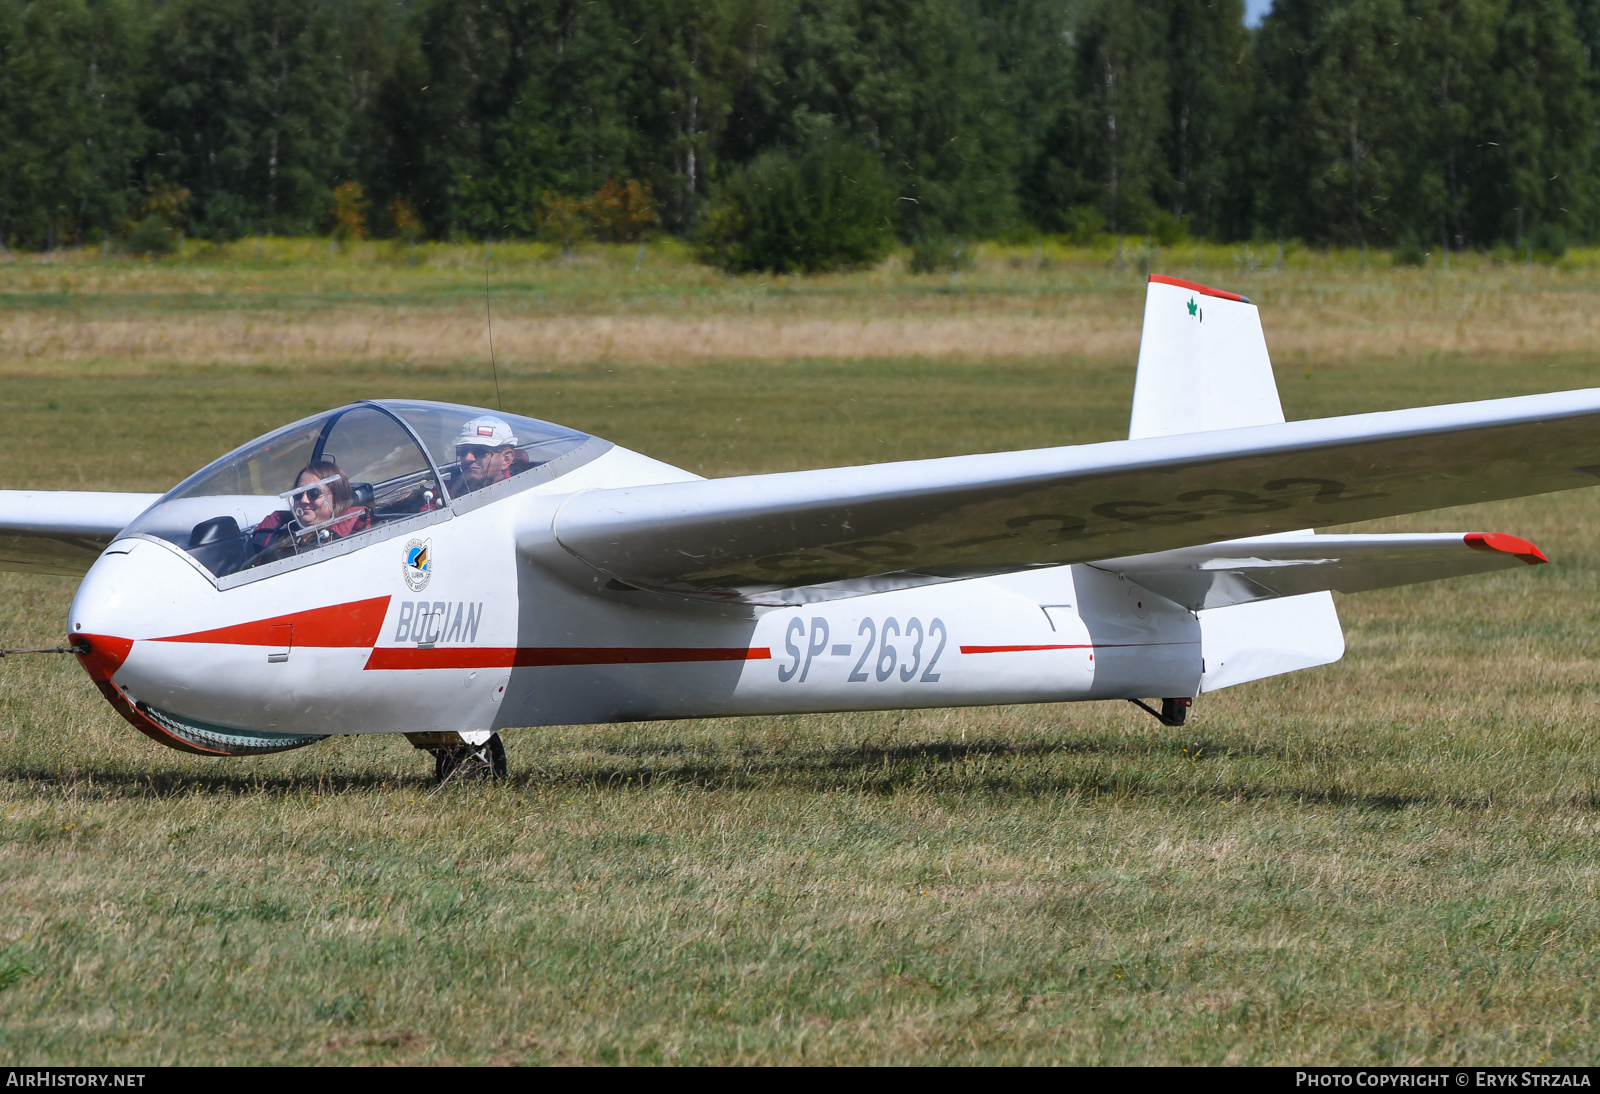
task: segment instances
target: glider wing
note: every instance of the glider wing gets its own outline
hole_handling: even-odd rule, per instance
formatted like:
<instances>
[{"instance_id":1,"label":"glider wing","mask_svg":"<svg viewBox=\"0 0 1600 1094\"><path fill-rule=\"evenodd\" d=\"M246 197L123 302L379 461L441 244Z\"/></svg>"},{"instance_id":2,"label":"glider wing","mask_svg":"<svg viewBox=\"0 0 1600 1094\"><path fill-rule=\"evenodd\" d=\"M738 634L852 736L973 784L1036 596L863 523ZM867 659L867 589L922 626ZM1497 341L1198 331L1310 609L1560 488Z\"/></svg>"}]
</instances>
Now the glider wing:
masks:
<instances>
[{"instance_id":1,"label":"glider wing","mask_svg":"<svg viewBox=\"0 0 1600 1094\"><path fill-rule=\"evenodd\" d=\"M553 530L564 549L617 581L643 588L759 603L798 603L881 588L1067 563L1087 562L1600 484L1600 388L1558 393L1026 451L590 491L573 495L556 513Z\"/></svg>"},{"instance_id":2,"label":"glider wing","mask_svg":"<svg viewBox=\"0 0 1600 1094\"><path fill-rule=\"evenodd\" d=\"M19 572L81 576L118 533L161 496L154 494L66 491L0 491L0 570Z\"/></svg>"}]
</instances>

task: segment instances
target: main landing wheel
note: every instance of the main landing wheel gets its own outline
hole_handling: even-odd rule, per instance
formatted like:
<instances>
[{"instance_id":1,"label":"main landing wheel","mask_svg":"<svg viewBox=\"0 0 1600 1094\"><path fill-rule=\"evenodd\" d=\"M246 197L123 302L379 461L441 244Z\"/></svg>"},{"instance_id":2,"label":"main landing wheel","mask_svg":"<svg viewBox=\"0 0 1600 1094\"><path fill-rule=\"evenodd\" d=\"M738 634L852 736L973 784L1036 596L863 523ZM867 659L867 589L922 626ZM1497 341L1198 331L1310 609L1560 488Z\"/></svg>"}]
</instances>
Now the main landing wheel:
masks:
<instances>
[{"instance_id":1,"label":"main landing wheel","mask_svg":"<svg viewBox=\"0 0 1600 1094\"><path fill-rule=\"evenodd\" d=\"M434 757L436 780L441 784L453 778L457 781L497 781L507 777L507 759L504 744L497 732L481 745L458 744L437 746L430 749Z\"/></svg>"}]
</instances>

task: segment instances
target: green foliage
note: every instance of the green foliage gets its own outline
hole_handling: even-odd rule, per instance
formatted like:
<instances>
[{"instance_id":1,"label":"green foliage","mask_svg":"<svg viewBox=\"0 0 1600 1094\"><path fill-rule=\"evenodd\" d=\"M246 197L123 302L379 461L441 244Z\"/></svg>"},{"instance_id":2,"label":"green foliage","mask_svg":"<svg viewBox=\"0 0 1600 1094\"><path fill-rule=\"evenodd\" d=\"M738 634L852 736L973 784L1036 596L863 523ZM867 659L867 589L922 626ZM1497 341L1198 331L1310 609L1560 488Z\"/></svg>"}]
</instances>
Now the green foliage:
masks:
<instances>
[{"instance_id":1,"label":"green foliage","mask_svg":"<svg viewBox=\"0 0 1600 1094\"><path fill-rule=\"evenodd\" d=\"M764 153L724 182L700 231L699 244L704 260L729 271L815 272L871 264L886 254L891 238L889 219L894 196L881 163L871 152L843 140L823 139L800 154L777 150Z\"/></svg>"},{"instance_id":2,"label":"green foliage","mask_svg":"<svg viewBox=\"0 0 1600 1094\"><path fill-rule=\"evenodd\" d=\"M1355 245L1412 235L1462 249L1511 239L1520 249L1524 227L1543 220L1573 221L1582 208L1595 132L1586 65L1568 0L1280 0L1264 23L1256 46L1263 73L1261 114L1267 132L1262 220L1276 230L1318 241Z\"/></svg>"},{"instance_id":3,"label":"green foliage","mask_svg":"<svg viewBox=\"0 0 1600 1094\"><path fill-rule=\"evenodd\" d=\"M119 0L90 5L82 0L0 0L0 209L0 244L40 248L84 242L91 235L116 231L137 194L135 165L149 136L137 109L135 75L140 50L134 29L139 13Z\"/></svg>"},{"instance_id":4,"label":"green foliage","mask_svg":"<svg viewBox=\"0 0 1600 1094\"><path fill-rule=\"evenodd\" d=\"M1591 166L1595 118L1586 57L1576 35L1569 0L1511 0L1500 28L1490 68L1493 73L1486 125L1493 137L1493 153L1483 165L1485 184L1473 195L1477 239L1520 237L1522 223L1576 224L1583 205L1582 181Z\"/></svg>"},{"instance_id":5,"label":"green foliage","mask_svg":"<svg viewBox=\"0 0 1600 1094\"><path fill-rule=\"evenodd\" d=\"M157 256L169 254L176 250L176 232L162 217L148 216L132 224L125 241L127 249L136 255Z\"/></svg>"},{"instance_id":6,"label":"green foliage","mask_svg":"<svg viewBox=\"0 0 1600 1094\"><path fill-rule=\"evenodd\" d=\"M177 244L187 222L187 211L191 195L187 189L164 182L158 182L147 188L143 199L134 211L134 219L127 225L124 243L127 250L141 256L157 256L169 254L177 249Z\"/></svg>"},{"instance_id":7,"label":"green foliage","mask_svg":"<svg viewBox=\"0 0 1600 1094\"><path fill-rule=\"evenodd\" d=\"M992 235L1012 221L1015 207L1015 137L1019 104L1007 103L986 41L988 26L974 5L957 0L785 0L759 21L770 28L753 40L767 43L750 51L750 80L739 96L729 126L729 150L742 160L771 148L807 148L820 134L838 131L877 151L900 199L892 210L896 233L904 241L925 234Z\"/></svg>"},{"instance_id":8,"label":"green foliage","mask_svg":"<svg viewBox=\"0 0 1600 1094\"><path fill-rule=\"evenodd\" d=\"M340 144L349 119L348 80L341 79L339 43L330 9L316 0L179 0L162 8L152 41L151 65L161 75L147 89L145 113L159 133L159 169L194 192L205 217L196 233L217 238L239 234L243 223L260 232L310 233L323 225L341 158Z\"/></svg>"},{"instance_id":9,"label":"green foliage","mask_svg":"<svg viewBox=\"0 0 1600 1094\"><path fill-rule=\"evenodd\" d=\"M0 951L0 993L36 975L38 970L12 954L14 947L9 947Z\"/></svg>"},{"instance_id":10,"label":"green foliage","mask_svg":"<svg viewBox=\"0 0 1600 1094\"><path fill-rule=\"evenodd\" d=\"M1181 218L1165 211L1159 211L1148 222L1147 227L1152 239L1157 245L1167 247L1175 246L1190 238L1190 233L1187 218Z\"/></svg>"},{"instance_id":11,"label":"green foliage","mask_svg":"<svg viewBox=\"0 0 1600 1094\"><path fill-rule=\"evenodd\" d=\"M633 238L658 226L692 239L712 194L766 153L810 148L825 133L854 141L877 155L894 196L889 222L901 242L1059 233L1085 244L1102 231L1170 239L1302 238L1316 245L1385 246L1406 232L1456 250L1505 244L1525 253L1534 224L1555 223L1575 239L1600 239L1600 126L1600 0L1278 0L1255 35L1243 28L1241 0L416 0L0 0L0 243L52 248L123 233L146 185L164 179L193 192L182 230L213 240L327 230L334 186L355 180L379 211L404 201L420 234L444 238ZM615 178L648 190L653 218L618 228L551 203L585 201ZM713 236L734 222L716 212Z\"/></svg>"},{"instance_id":12,"label":"green foliage","mask_svg":"<svg viewBox=\"0 0 1600 1094\"><path fill-rule=\"evenodd\" d=\"M913 273L928 273L940 271L955 271L972 268L973 260L973 248L959 237L942 235L925 235L917 238L911 245L908 266Z\"/></svg>"},{"instance_id":13,"label":"green foliage","mask_svg":"<svg viewBox=\"0 0 1600 1094\"><path fill-rule=\"evenodd\" d=\"M1548 261L1558 259L1566 255L1568 247L1566 234L1557 223L1547 221L1540 224L1532 233L1530 243L1535 256Z\"/></svg>"},{"instance_id":14,"label":"green foliage","mask_svg":"<svg viewBox=\"0 0 1600 1094\"><path fill-rule=\"evenodd\" d=\"M1322 242L1335 241L1358 248L1370 239L1393 239L1395 211L1390 199L1402 166L1404 116L1414 94L1399 66L1400 40L1407 26L1400 0L1354 0L1330 5L1317 0L1283 0L1261 28L1257 51L1263 74L1260 107L1269 143L1265 173L1263 220L1276 230Z\"/></svg>"},{"instance_id":15,"label":"green foliage","mask_svg":"<svg viewBox=\"0 0 1600 1094\"><path fill-rule=\"evenodd\" d=\"M1106 224L1104 211L1100 207L1093 205L1079 205L1067 209L1061 217L1062 233L1070 243L1076 246L1088 246L1105 230Z\"/></svg>"},{"instance_id":16,"label":"green foliage","mask_svg":"<svg viewBox=\"0 0 1600 1094\"><path fill-rule=\"evenodd\" d=\"M1412 233L1407 232L1402 234L1396 242L1391 255L1391 263L1397 267L1420 267L1426 265L1428 253Z\"/></svg>"},{"instance_id":17,"label":"green foliage","mask_svg":"<svg viewBox=\"0 0 1600 1094\"><path fill-rule=\"evenodd\" d=\"M1169 83L1162 12L1153 4L1103 0L1091 7L1078 32L1074 95L1066 123L1073 142L1063 153L1065 163L1070 165L1075 200L1096 196L1103 207L1108 230L1114 234L1140 230L1156 211L1156 180L1162 164L1162 141L1168 122L1164 92Z\"/></svg>"}]
</instances>

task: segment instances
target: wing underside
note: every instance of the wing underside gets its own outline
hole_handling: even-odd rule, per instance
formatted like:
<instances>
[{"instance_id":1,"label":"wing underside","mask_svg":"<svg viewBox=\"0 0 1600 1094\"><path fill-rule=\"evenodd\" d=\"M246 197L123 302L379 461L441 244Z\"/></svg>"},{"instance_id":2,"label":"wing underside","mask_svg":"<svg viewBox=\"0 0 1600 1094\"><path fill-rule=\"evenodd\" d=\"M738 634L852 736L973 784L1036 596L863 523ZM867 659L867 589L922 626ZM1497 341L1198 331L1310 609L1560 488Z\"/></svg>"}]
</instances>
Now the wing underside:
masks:
<instances>
[{"instance_id":1,"label":"wing underside","mask_svg":"<svg viewBox=\"0 0 1600 1094\"><path fill-rule=\"evenodd\" d=\"M565 550L617 581L646 589L758 603L793 603L891 587L1044 566L1110 559L1478 502L1600 485L1600 388L1580 391L1050 449L583 492L566 501L554 519L554 532Z\"/></svg>"},{"instance_id":2,"label":"wing underside","mask_svg":"<svg viewBox=\"0 0 1600 1094\"><path fill-rule=\"evenodd\" d=\"M118 533L158 499L159 495L78 491L0 491L0 571L81 576Z\"/></svg>"}]
</instances>

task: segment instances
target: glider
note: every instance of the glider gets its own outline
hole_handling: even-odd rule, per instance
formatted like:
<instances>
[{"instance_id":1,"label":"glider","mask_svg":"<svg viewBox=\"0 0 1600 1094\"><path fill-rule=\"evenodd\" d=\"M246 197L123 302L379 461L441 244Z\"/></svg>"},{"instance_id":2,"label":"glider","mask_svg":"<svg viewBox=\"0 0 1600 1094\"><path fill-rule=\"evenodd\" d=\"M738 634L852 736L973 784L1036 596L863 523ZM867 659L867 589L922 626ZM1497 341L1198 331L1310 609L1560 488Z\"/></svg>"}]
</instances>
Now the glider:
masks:
<instances>
[{"instance_id":1,"label":"glider","mask_svg":"<svg viewBox=\"0 0 1600 1094\"><path fill-rule=\"evenodd\" d=\"M1317 535L1313 527L1600 484L1600 388L1297 422L1285 422L1257 310L1245 297L1170 278L1150 277L1128 440L1092 444L708 480L575 430L512 414L423 401L364 400L293 423L223 456L162 495L0 490L0 569L84 576L69 613L69 642L93 681L127 721L163 745L208 756L254 755L301 747L335 734L402 733L434 756L438 778L475 767L505 773L501 728L693 717L1111 699L1131 699L1175 726L1198 694L1339 660L1345 644L1331 595L1546 562L1533 544L1504 533Z\"/></svg>"}]
</instances>

